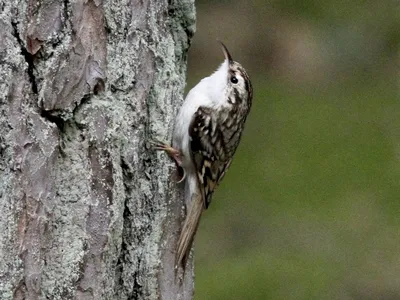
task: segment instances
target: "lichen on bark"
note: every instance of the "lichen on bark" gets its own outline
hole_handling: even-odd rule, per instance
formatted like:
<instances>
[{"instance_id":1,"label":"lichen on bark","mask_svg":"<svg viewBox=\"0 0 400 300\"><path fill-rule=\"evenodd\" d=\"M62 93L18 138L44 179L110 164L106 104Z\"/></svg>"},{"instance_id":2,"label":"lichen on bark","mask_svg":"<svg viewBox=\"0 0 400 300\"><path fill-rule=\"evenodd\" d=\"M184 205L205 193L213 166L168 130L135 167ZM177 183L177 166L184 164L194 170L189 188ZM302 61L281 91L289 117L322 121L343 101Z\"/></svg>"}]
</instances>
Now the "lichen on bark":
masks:
<instances>
[{"instance_id":1,"label":"lichen on bark","mask_svg":"<svg viewBox=\"0 0 400 300\"><path fill-rule=\"evenodd\" d=\"M193 1L111 1L28 0L0 4L0 197L0 230L0 299L192 299L193 283L189 268L183 282L174 276L174 247L182 219L183 200L177 187L170 179L172 164L163 156L152 151L147 142L152 139L170 140L174 115L182 99L185 80L187 51L195 28L195 11Z\"/></svg>"}]
</instances>

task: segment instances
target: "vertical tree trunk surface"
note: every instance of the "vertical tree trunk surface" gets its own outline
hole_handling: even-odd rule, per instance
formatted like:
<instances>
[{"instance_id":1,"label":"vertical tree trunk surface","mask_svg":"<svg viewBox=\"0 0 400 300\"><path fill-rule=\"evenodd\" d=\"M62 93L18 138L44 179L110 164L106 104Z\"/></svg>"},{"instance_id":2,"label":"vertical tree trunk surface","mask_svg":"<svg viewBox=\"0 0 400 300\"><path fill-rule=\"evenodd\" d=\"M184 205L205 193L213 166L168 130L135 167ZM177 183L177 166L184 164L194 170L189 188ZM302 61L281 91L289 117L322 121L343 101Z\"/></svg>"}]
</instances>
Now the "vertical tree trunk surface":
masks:
<instances>
[{"instance_id":1,"label":"vertical tree trunk surface","mask_svg":"<svg viewBox=\"0 0 400 300\"><path fill-rule=\"evenodd\" d=\"M149 139L170 140L175 113L181 103L186 77L186 55L195 26L195 12L193 0L129 0L28 0L12 1L0 0L0 279L0 299L64 299L192 299L193 283L191 262L184 277L175 276L174 263L176 242L183 217L183 199L171 176L173 165L166 157L151 150Z\"/></svg>"}]
</instances>

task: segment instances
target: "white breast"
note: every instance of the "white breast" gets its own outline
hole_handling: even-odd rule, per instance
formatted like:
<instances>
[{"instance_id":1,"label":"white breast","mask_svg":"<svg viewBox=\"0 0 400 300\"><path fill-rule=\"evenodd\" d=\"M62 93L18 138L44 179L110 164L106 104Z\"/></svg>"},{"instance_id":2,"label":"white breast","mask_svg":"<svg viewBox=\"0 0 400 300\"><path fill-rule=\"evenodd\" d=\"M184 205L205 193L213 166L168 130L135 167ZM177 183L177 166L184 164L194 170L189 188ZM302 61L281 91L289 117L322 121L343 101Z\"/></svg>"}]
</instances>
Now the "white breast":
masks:
<instances>
[{"instance_id":1,"label":"white breast","mask_svg":"<svg viewBox=\"0 0 400 300\"><path fill-rule=\"evenodd\" d=\"M225 98L224 96L226 85L228 66L228 61L224 61L216 72L200 81L188 94L176 118L173 139L173 147L180 150L183 155L183 162L182 167L188 169L192 167L190 159L190 149L189 144L190 140L189 133L189 127L193 117L199 106L214 107L221 105Z\"/></svg>"}]
</instances>

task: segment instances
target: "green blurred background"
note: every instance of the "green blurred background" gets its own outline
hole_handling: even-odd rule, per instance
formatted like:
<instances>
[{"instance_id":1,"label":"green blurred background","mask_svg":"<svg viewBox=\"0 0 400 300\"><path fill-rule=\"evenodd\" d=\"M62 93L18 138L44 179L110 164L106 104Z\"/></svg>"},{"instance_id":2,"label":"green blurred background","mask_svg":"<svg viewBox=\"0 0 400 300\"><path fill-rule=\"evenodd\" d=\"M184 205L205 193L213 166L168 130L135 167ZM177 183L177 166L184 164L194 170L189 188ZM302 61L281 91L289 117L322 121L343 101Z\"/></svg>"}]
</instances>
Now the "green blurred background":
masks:
<instances>
[{"instance_id":1,"label":"green blurred background","mask_svg":"<svg viewBox=\"0 0 400 300\"><path fill-rule=\"evenodd\" d=\"M235 60L241 62L251 76L254 88L253 107L236 157L226 177L214 196L212 205L204 214L196 241L196 300L218 299L400 299L400 46L400 1L277 1L197 1L197 29L189 56L188 89L217 68L223 58L217 39L224 41Z\"/></svg>"}]
</instances>

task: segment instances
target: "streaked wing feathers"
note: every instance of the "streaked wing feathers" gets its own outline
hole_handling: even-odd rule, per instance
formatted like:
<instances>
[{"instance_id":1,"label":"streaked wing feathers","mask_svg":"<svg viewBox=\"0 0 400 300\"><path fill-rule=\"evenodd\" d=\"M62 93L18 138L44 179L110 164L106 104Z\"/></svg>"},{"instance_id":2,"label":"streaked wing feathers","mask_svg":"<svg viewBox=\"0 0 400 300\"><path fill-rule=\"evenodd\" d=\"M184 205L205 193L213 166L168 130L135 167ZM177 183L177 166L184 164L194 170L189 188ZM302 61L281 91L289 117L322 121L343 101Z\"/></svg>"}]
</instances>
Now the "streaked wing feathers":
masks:
<instances>
[{"instance_id":1,"label":"streaked wing feathers","mask_svg":"<svg viewBox=\"0 0 400 300\"><path fill-rule=\"evenodd\" d=\"M192 157L197 171L198 177L204 200L205 208L209 206L213 192L225 174L225 173L231 162L231 157L228 157L226 149L225 149L223 133L218 123L218 119L211 109L206 107L199 107L192 120L191 126L189 128L189 134L191 138L191 145Z\"/></svg>"}]
</instances>

